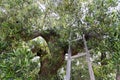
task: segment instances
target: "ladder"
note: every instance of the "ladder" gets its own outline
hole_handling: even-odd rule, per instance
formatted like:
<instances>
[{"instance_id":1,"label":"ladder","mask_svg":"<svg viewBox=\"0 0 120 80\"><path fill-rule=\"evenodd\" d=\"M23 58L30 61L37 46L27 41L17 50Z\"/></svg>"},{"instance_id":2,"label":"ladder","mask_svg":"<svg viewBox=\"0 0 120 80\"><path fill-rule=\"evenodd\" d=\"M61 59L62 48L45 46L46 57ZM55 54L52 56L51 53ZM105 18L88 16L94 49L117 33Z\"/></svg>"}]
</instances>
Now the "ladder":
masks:
<instances>
[{"instance_id":1,"label":"ladder","mask_svg":"<svg viewBox=\"0 0 120 80\"><path fill-rule=\"evenodd\" d=\"M67 58L66 57L67 62L66 71L66 76L65 80L70 80L71 68L71 63L72 59L78 58L79 57L86 56L86 60L88 65L89 74L90 76L90 80L95 80L95 78L92 66L92 62L90 60L90 54L88 49L87 44L85 37L84 33L82 38L84 43L85 51L85 53L78 53L77 55L71 56L72 52L71 54L71 44L69 40L69 45L68 52L66 56Z\"/></svg>"}]
</instances>

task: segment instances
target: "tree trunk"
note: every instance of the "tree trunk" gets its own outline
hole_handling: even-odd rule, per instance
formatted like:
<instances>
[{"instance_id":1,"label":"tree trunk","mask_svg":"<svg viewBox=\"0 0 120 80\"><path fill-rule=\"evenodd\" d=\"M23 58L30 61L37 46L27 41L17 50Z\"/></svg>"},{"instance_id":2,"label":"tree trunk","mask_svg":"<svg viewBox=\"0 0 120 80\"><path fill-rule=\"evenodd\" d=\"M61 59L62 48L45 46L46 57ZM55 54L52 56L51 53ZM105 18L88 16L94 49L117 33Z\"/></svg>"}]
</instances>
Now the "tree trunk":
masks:
<instances>
[{"instance_id":1,"label":"tree trunk","mask_svg":"<svg viewBox=\"0 0 120 80\"><path fill-rule=\"evenodd\" d=\"M52 58L46 58L42 61L40 70L39 75L39 80L54 80L57 78L55 78L57 75L57 71L61 68L64 63L64 52L62 51L59 52L61 53L54 53L54 55L52 55ZM57 79L57 80L58 80L59 79Z\"/></svg>"}]
</instances>

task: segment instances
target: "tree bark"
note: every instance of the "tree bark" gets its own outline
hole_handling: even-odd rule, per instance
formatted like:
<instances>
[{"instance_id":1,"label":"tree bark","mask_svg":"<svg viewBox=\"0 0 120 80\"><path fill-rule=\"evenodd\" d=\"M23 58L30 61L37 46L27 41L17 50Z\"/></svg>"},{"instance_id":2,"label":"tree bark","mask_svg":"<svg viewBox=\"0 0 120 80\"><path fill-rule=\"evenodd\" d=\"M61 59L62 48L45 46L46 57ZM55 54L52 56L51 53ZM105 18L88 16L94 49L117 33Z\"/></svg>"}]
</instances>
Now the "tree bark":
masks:
<instances>
[{"instance_id":1,"label":"tree bark","mask_svg":"<svg viewBox=\"0 0 120 80\"><path fill-rule=\"evenodd\" d=\"M54 53L54 55L52 55L52 58L45 58L42 62L39 74L40 79L38 80L48 80L46 79L52 80L54 76L55 77L57 74L58 68L59 70L64 63L64 52L62 51L59 52L61 53ZM57 56L60 58L56 58L56 54ZM56 61L53 61L54 60Z\"/></svg>"}]
</instances>

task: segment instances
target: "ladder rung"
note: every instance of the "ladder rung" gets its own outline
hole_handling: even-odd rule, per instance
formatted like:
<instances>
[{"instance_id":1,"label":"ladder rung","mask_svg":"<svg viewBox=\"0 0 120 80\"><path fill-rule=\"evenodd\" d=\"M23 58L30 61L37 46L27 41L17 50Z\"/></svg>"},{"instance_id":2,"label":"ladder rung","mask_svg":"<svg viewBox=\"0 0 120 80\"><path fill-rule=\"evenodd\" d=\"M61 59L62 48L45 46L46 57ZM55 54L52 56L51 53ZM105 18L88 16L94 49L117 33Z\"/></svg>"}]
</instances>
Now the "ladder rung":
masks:
<instances>
[{"instance_id":1,"label":"ladder rung","mask_svg":"<svg viewBox=\"0 0 120 80\"><path fill-rule=\"evenodd\" d=\"M84 56L87 54L85 53L78 53L78 54L71 57L71 59L73 59Z\"/></svg>"}]
</instances>

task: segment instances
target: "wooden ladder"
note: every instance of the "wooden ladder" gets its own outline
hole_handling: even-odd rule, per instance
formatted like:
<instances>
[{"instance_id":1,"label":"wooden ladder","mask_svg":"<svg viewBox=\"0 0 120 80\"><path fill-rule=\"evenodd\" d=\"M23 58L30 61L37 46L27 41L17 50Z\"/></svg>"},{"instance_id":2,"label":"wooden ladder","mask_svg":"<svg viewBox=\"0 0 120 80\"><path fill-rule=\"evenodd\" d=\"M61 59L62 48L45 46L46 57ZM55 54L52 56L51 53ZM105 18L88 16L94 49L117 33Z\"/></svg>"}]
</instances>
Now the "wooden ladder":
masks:
<instances>
[{"instance_id":1,"label":"wooden ladder","mask_svg":"<svg viewBox=\"0 0 120 80\"><path fill-rule=\"evenodd\" d=\"M66 76L65 80L70 80L71 68L71 63L72 59L78 58L79 57L86 56L86 60L88 64L88 68L90 77L90 80L95 80L95 78L92 66L92 62L90 60L90 54L88 49L87 44L85 37L84 33L82 38L84 43L85 51L87 53L78 53L77 55L71 56L72 52L71 51L71 44L69 40L69 46L67 56L67 61L66 72Z\"/></svg>"}]
</instances>

